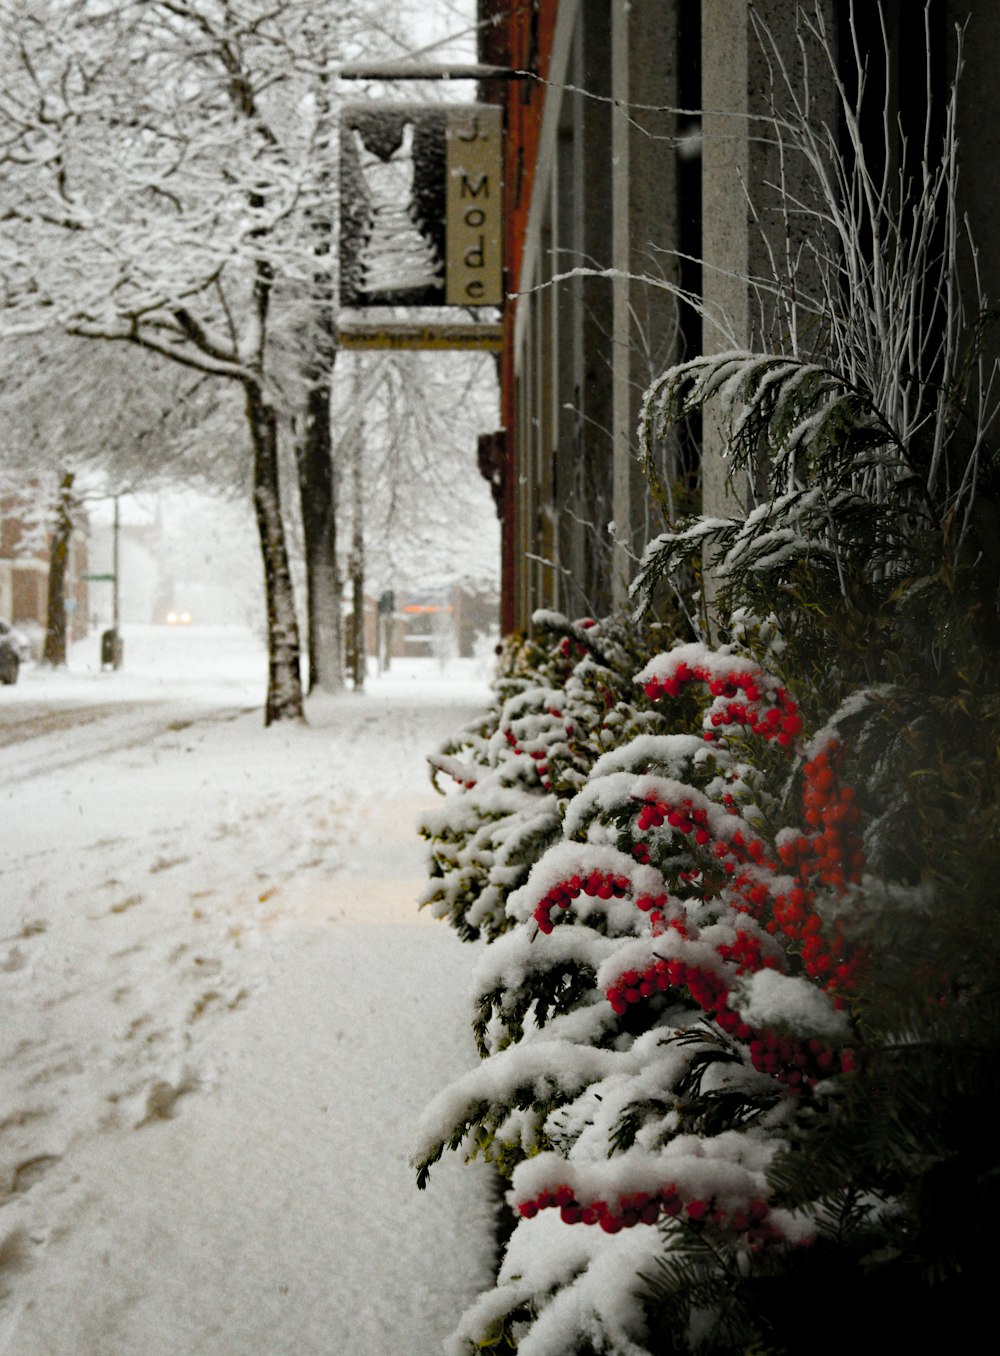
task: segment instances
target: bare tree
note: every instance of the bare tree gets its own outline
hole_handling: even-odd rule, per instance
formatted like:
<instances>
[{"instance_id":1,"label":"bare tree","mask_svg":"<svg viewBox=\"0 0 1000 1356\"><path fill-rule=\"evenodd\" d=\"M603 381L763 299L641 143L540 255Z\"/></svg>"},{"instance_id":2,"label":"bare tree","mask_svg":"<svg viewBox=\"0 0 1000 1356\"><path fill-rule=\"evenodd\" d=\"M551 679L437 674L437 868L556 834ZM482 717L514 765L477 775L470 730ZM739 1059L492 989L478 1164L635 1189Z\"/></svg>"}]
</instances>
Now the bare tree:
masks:
<instances>
[{"instance_id":1,"label":"bare tree","mask_svg":"<svg viewBox=\"0 0 1000 1356\"><path fill-rule=\"evenodd\" d=\"M183 484L216 494L245 492L245 460L240 443L240 413L232 400L220 399L210 378L118 346L96 344L57 333L0 341L0 489L18 500L31 528L23 547L49 551L47 622L43 661L57 666L66 662L65 579L72 535L82 524L88 503L113 496Z\"/></svg>"},{"instance_id":2,"label":"bare tree","mask_svg":"<svg viewBox=\"0 0 1000 1356\"><path fill-rule=\"evenodd\" d=\"M379 357L356 355L363 368L365 422L363 478L366 570L377 588L433 586L447 581L488 589L496 584L499 554L499 529L490 492L477 467L477 432L495 426L497 392L494 366L488 355L390 352ZM346 378L335 385L336 407L335 424L351 427L345 412L354 404L353 382Z\"/></svg>"},{"instance_id":3,"label":"bare tree","mask_svg":"<svg viewBox=\"0 0 1000 1356\"><path fill-rule=\"evenodd\" d=\"M317 393L328 379L331 360L317 343L316 314L329 310L329 253L318 243L317 222L327 221L332 143L327 64L358 16L357 7L292 0L277 7L252 0L142 0L111 6L99 0L0 0L0 19L5 35L0 102L0 173L2 177L0 331L10 334L58 326L70 334L133 346L238 389L241 397L253 468L253 495L265 577L269 643L268 721L301 716L300 641L283 523L278 475L280 414L289 409L305 371ZM308 464L322 456L326 424L320 393L303 421Z\"/></svg>"}]
</instances>

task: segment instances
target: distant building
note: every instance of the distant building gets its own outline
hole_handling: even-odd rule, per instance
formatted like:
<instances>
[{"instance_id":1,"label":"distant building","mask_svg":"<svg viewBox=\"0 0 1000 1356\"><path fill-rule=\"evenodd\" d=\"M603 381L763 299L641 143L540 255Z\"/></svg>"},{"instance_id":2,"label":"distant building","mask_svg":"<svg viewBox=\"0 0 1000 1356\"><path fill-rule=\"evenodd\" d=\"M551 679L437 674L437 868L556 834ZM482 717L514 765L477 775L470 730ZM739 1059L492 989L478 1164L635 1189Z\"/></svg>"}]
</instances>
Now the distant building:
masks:
<instances>
[{"instance_id":1,"label":"distant building","mask_svg":"<svg viewBox=\"0 0 1000 1356\"><path fill-rule=\"evenodd\" d=\"M387 646L389 658L467 658L475 656L478 639L495 635L498 621L497 594L477 592L460 585L420 593L405 592L383 594L382 599L365 596L365 647L367 656L384 658Z\"/></svg>"},{"instance_id":2,"label":"distant building","mask_svg":"<svg viewBox=\"0 0 1000 1356\"><path fill-rule=\"evenodd\" d=\"M48 544L45 532L31 520L31 501L27 497L8 495L0 499L0 617L23 626L29 633L40 628L43 633L47 623L48 559ZM88 591L85 576L87 569L87 542L83 532L75 532L71 541L65 589L69 638L74 641L85 637L88 629Z\"/></svg>"}]
</instances>

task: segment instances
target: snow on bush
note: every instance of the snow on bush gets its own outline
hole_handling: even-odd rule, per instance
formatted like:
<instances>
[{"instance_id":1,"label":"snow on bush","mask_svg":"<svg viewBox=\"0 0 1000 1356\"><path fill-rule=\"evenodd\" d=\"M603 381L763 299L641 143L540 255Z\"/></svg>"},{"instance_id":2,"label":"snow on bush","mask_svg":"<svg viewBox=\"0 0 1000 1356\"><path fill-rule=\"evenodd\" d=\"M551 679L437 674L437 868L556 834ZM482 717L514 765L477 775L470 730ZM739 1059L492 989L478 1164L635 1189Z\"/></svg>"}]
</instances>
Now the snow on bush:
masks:
<instances>
[{"instance_id":1,"label":"snow on bush","mask_svg":"<svg viewBox=\"0 0 1000 1356\"><path fill-rule=\"evenodd\" d=\"M491 1159L510 1182L508 1199L518 1218L495 1292L479 1301L455 1333L451 1350L645 1353L655 1349L655 1301L648 1285L648 1261L693 1238L750 1267L759 1256L810 1243L821 1207L786 1209L770 1171L854 1066L849 998L863 958L850 952L844 930L864 864L855 794L841 779L842 750L836 739L808 748L797 705L778 679L732 648L682 644L650 658L638 633L616 622L578 624L546 613L535 621L550 642L515 656L487 721L431 760L460 787L425 824L434 875L426 900L465 934L491 940L475 969L474 1029L484 1061L434 1100L423 1116L415 1160L421 1181L446 1146Z\"/></svg>"}]
</instances>

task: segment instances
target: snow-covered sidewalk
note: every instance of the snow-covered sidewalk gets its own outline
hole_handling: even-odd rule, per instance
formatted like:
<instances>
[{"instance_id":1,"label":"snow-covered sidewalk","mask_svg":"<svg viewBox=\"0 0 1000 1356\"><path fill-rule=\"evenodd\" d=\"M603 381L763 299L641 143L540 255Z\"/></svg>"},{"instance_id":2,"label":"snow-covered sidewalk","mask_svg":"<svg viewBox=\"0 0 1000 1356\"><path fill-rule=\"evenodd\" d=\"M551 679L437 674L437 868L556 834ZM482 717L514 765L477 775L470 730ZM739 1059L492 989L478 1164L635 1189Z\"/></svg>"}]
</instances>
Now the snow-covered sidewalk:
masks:
<instances>
[{"instance_id":1,"label":"snow-covered sidewalk","mask_svg":"<svg viewBox=\"0 0 1000 1356\"><path fill-rule=\"evenodd\" d=\"M408 1164L414 1119L434 1091L476 1061L464 1016L471 950L415 909L424 856L412 822L431 802L423 755L485 702L483 684L418 680L408 669L374 684L369 695L312 703L308 728L263 730L259 713L208 716L151 738L31 776L31 742L17 746L22 778L0 787L0 1169L0 1350L7 1356L367 1356L434 1353L473 1295L490 1282L492 1202L487 1172L444 1162L419 1194Z\"/></svg>"}]
</instances>

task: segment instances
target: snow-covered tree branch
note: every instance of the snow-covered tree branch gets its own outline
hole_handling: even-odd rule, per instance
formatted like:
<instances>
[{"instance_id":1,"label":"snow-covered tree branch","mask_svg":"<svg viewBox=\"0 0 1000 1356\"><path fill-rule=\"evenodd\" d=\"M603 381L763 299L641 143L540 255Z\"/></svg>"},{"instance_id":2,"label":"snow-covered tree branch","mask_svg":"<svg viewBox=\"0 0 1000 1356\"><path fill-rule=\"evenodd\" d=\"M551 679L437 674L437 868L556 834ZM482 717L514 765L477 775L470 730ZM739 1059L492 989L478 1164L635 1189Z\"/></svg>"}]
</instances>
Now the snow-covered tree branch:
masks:
<instances>
[{"instance_id":1,"label":"snow-covered tree branch","mask_svg":"<svg viewBox=\"0 0 1000 1356\"><path fill-rule=\"evenodd\" d=\"M266 719L302 715L298 628L280 509L278 441L283 416L295 414L313 372L320 383L329 379L330 252L328 248L333 118L328 86L330 63L365 20L359 8L297 0L278 6L251 0L137 0L110 7L95 0L0 0L4 38L0 103L0 263L0 336L55 331L125 345L239 388L242 397L267 595L271 657Z\"/></svg>"}]
</instances>

